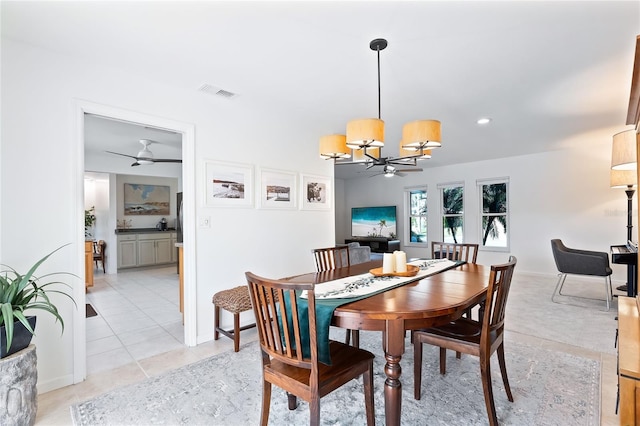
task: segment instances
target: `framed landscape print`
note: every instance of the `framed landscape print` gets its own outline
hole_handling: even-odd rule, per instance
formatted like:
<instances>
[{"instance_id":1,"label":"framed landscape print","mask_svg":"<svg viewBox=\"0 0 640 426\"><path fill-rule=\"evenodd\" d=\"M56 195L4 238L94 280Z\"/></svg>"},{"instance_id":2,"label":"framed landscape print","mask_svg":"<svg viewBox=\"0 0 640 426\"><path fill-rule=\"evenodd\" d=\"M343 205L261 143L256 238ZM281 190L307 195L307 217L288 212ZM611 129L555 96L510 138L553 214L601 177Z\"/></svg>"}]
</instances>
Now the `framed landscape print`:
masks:
<instances>
[{"instance_id":1,"label":"framed landscape print","mask_svg":"<svg viewBox=\"0 0 640 426\"><path fill-rule=\"evenodd\" d=\"M295 209L297 205L297 175L295 172L267 169L260 169L259 180L259 207L267 209Z\"/></svg>"},{"instance_id":2,"label":"framed landscape print","mask_svg":"<svg viewBox=\"0 0 640 426\"><path fill-rule=\"evenodd\" d=\"M331 184L331 180L326 177L301 174L301 182L300 207L304 210L327 210L331 208L331 201L333 197Z\"/></svg>"},{"instance_id":3,"label":"framed landscape print","mask_svg":"<svg viewBox=\"0 0 640 426\"><path fill-rule=\"evenodd\" d=\"M151 215L170 215L170 186L124 183L124 215L128 216Z\"/></svg>"},{"instance_id":4,"label":"framed landscape print","mask_svg":"<svg viewBox=\"0 0 640 426\"><path fill-rule=\"evenodd\" d=\"M206 186L205 205L209 206L232 207L253 207L253 165L205 160L205 166Z\"/></svg>"}]
</instances>

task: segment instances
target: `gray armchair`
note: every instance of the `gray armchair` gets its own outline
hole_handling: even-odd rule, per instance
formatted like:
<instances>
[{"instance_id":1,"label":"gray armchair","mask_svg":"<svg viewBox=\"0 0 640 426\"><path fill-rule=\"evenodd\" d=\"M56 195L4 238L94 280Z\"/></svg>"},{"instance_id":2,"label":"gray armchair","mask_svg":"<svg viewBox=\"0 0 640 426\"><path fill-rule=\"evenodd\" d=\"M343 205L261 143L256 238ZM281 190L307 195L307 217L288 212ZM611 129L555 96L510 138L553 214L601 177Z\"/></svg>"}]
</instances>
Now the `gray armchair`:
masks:
<instances>
[{"instance_id":1,"label":"gray armchair","mask_svg":"<svg viewBox=\"0 0 640 426\"><path fill-rule=\"evenodd\" d=\"M579 275L600 276L605 278L605 287L607 311L609 310L612 297L612 293L611 278L612 270L609 265L609 258L608 253L604 252L591 251L568 248L564 245L560 239L551 239L551 245L553 254L559 274L559 278L552 297L552 301L556 303L561 303L555 300L558 295L563 295L561 291L568 274ZM589 298L580 296L571 296L576 297Z\"/></svg>"}]
</instances>

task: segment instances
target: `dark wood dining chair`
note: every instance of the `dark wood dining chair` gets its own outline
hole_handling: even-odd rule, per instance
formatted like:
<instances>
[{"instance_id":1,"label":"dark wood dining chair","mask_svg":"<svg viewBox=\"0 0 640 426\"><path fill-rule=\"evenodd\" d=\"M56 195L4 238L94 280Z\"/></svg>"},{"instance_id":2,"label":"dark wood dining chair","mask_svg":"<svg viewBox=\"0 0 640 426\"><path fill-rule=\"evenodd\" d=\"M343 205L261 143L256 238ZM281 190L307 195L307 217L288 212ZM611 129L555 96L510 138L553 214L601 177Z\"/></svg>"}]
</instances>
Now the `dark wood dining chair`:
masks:
<instances>
[{"instance_id":1,"label":"dark wood dining chair","mask_svg":"<svg viewBox=\"0 0 640 426\"><path fill-rule=\"evenodd\" d=\"M318 359L314 283L290 283L258 277L250 272L245 272L259 334L263 371L263 391L261 417L261 426L268 425L272 385L278 386L294 397L301 398L309 403L311 425L320 425L320 399L350 381L362 375L363 379L367 425L374 425L373 380L373 363L374 355L370 352L335 341L330 341L329 346L331 365L320 363ZM299 290L306 290L308 295L308 326L301 326L296 295ZM302 333L309 333L309 356L303 355ZM286 299L289 303L289 308L284 308Z\"/></svg>"},{"instance_id":2,"label":"dark wood dining chair","mask_svg":"<svg viewBox=\"0 0 640 426\"><path fill-rule=\"evenodd\" d=\"M350 263L348 246L341 246L335 247L312 249L316 266L316 270L319 272L350 266Z\"/></svg>"},{"instance_id":3,"label":"dark wood dining chair","mask_svg":"<svg viewBox=\"0 0 640 426\"><path fill-rule=\"evenodd\" d=\"M99 262L102 262L103 273L106 273L105 260L105 255L106 243L104 240L100 240L94 243L94 248L93 259L95 263L96 268L100 267L99 266Z\"/></svg>"},{"instance_id":4,"label":"dark wood dining chair","mask_svg":"<svg viewBox=\"0 0 640 426\"><path fill-rule=\"evenodd\" d=\"M323 272L329 270L350 266L350 258L348 246L340 246L338 247L334 247L314 249L312 250L314 257L317 272ZM350 344L351 341L355 347L359 347L359 330L346 330L345 344Z\"/></svg>"},{"instance_id":5,"label":"dark wood dining chair","mask_svg":"<svg viewBox=\"0 0 640 426\"><path fill-rule=\"evenodd\" d=\"M434 259L442 259L446 258L450 260L457 260L464 261L468 263L476 263L477 261L478 250L479 244L467 243L449 243L433 241L431 245L431 257Z\"/></svg>"},{"instance_id":6,"label":"dark wood dining chair","mask_svg":"<svg viewBox=\"0 0 640 426\"><path fill-rule=\"evenodd\" d=\"M491 355L496 351L506 393L509 401L514 402L507 376L504 351L504 332L505 310L513 273L517 260L515 256L510 256L508 263L497 265L492 265L488 284L484 315L481 321L476 321L464 317L444 325L414 332L414 397L419 401L421 394L422 357L422 344L425 343L440 347L440 374L446 374L446 350L448 349L479 357L480 371L489 423L493 426L498 424L495 407L492 388L490 364Z\"/></svg>"},{"instance_id":7,"label":"dark wood dining chair","mask_svg":"<svg viewBox=\"0 0 640 426\"><path fill-rule=\"evenodd\" d=\"M446 258L453 261L464 261L467 263L477 264L478 249L479 244L469 243L453 243L437 242L433 241L431 245L431 259L442 259ZM466 310L465 315L469 318L471 318L473 306ZM483 304L480 304L480 310L479 315L482 315ZM460 358L459 352L456 357Z\"/></svg>"}]
</instances>

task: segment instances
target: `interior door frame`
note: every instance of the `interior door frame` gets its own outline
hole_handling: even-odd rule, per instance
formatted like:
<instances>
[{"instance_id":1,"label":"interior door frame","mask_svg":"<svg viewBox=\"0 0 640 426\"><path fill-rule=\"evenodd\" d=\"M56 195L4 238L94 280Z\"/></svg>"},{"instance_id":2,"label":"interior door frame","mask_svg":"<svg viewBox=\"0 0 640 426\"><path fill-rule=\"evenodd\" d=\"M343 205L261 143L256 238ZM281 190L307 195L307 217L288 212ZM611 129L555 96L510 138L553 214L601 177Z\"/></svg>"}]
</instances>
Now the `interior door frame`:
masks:
<instances>
[{"instance_id":1,"label":"interior door frame","mask_svg":"<svg viewBox=\"0 0 640 426\"><path fill-rule=\"evenodd\" d=\"M183 215L184 285L184 341L187 346L196 346L197 342L196 264L195 253L195 182L196 177L195 162L195 125L188 123L82 100L75 98L73 110L76 146L76 188L76 219L75 223L84 223L84 118L86 113L127 121L146 126L158 127L174 131L182 134L182 161ZM75 309L74 314L73 340L74 348L73 382L78 383L86 379L86 336L85 309ZM73 288L73 294L78 306L82 307L86 304L84 266L78 275L83 279ZM84 226L77 226L77 234L75 238L77 248L76 259L84 259Z\"/></svg>"}]
</instances>

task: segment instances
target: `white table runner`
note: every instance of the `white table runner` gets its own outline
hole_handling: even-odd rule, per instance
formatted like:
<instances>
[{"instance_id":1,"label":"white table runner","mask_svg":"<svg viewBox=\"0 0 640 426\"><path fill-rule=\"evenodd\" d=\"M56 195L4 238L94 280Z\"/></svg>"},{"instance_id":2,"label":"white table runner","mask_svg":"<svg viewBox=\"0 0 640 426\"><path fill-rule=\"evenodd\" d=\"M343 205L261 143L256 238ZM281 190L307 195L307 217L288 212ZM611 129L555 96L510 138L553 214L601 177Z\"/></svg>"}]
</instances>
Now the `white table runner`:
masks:
<instances>
[{"instance_id":1,"label":"white table runner","mask_svg":"<svg viewBox=\"0 0 640 426\"><path fill-rule=\"evenodd\" d=\"M432 260L420 260L409 262L407 264L417 266L421 269L415 276L409 277L388 276L382 277L377 277L368 272L363 274L318 284L315 287L315 296L317 300L326 299L338 299L358 297L364 296L382 291L388 288L394 287L424 277L438 273L454 266L458 263L447 259L434 259ZM305 290L300 297L304 298L308 298Z\"/></svg>"}]
</instances>

